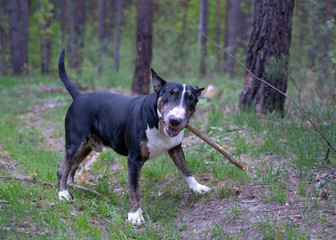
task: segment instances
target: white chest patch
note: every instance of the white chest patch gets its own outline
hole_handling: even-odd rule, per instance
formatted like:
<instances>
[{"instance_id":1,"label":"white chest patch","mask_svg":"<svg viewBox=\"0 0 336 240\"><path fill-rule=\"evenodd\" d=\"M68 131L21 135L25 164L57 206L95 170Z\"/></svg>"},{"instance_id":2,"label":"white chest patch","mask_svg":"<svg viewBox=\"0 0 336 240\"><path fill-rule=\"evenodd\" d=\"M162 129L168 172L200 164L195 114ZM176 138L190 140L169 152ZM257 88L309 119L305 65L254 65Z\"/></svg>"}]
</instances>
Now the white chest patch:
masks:
<instances>
[{"instance_id":1,"label":"white chest patch","mask_svg":"<svg viewBox=\"0 0 336 240\"><path fill-rule=\"evenodd\" d=\"M165 134L163 133L158 129L154 128L150 129L148 125L146 132L146 135L148 140L147 145L149 153L149 159L152 159L159 156L160 155L165 152L181 143L183 138L184 133L184 129L180 131L180 132L177 136L173 137L169 137Z\"/></svg>"}]
</instances>

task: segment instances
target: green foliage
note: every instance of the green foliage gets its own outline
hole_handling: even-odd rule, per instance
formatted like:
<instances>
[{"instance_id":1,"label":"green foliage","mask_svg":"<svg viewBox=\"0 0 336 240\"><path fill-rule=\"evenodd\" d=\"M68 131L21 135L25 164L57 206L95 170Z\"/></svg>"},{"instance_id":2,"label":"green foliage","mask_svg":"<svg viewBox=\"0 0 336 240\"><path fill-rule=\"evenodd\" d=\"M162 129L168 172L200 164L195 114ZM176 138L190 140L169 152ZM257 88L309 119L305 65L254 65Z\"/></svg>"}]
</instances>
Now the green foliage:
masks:
<instances>
[{"instance_id":1,"label":"green foliage","mask_svg":"<svg viewBox=\"0 0 336 240\"><path fill-rule=\"evenodd\" d=\"M283 79L287 79L288 73L288 66L289 56L283 55L279 56L271 56L268 60L266 68L267 78L268 82L274 85L277 81Z\"/></svg>"}]
</instances>

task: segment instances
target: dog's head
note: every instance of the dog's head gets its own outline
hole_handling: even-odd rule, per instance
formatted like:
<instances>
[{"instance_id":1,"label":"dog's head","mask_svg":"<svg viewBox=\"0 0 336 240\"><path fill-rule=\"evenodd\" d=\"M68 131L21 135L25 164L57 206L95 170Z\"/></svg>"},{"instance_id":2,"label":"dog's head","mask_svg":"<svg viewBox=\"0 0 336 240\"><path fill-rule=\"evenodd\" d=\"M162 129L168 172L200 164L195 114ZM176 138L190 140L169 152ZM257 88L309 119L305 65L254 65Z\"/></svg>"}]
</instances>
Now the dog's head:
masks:
<instances>
[{"instance_id":1,"label":"dog's head","mask_svg":"<svg viewBox=\"0 0 336 240\"><path fill-rule=\"evenodd\" d=\"M196 106L201 93L204 89L197 86L193 87L189 85L176 82L167 82L155 73L156 72L151 68L153 85L154 90L157 94L157 111L159 119L162 121L164 127L164 131L167 136L172 137L177 136L186 126L190 118L196 110Z\"/></svg>"}]
</instances>

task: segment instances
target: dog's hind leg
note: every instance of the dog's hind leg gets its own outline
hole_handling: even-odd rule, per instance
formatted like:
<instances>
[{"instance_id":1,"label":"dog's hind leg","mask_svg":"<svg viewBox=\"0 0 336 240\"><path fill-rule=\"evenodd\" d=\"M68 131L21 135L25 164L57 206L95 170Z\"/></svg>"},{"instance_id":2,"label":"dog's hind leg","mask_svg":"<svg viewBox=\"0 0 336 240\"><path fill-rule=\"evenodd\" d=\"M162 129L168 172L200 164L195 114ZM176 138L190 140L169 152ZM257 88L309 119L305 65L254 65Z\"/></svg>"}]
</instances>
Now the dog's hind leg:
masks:
<instances>
[{"instance_id":1,"label":"dog's hind leg","mask_svg":"<svg viewBox=\"0 0 336 240\"><path fill-rule=\"evenodd\" d=\"M210 188L198 183L195 179L191 174L187 165L181 144L169 150L168 152L173 161L175 165L180 171L182 173L187 184L191 190L198 193L203 194L211 190L210 189Z\"/></svg>"},{"instance_id":2,"label":"dog's hind leg","mask_svg":"<svg viewBox=\"0 0 336 240\"><path fill-rule=\"evenodd\" d=\"M61 166L57 171L59 188L58 196L59 194L59 199L62 200L72 201L72 198L68 191L67 186L67 182L72 183L76 171L80 163L89 155L92 150L90 146L87 143L87 141L84 141L77 147L74 145L66 150L66 153Z\"/></svg>"},{"instance_id":3,"label":"dog's hind leg","mask_svg":"<svg viewBox=\"0 0 336 240\"><path fill-rule=\"evenodd\" d=\"M74 181L74 177L77 170L81 162L91 153L92 149L90 146L87 145L84 147L79 151L78 151L76 155L75 154L74 162L70 170L67 181L68 184L72 184Z\"/></svg>"},{"instance_id":4,"label":"dog's hind leg","mask_svg":"<svg viewBox=\"0 0 336 240\"><path fill-rule=\"evenodd\" d=\"M74 162L71 167L67 181L68 184L72 184L74 181L74 176L80 164L91 152L93 150L97 152L102 152L103 148L103 145L100 139L94 135L91 135L91 136L88 141L84 144L80 151L77 151L77 154L75 155Z\"/></svg>"}]
</instances>

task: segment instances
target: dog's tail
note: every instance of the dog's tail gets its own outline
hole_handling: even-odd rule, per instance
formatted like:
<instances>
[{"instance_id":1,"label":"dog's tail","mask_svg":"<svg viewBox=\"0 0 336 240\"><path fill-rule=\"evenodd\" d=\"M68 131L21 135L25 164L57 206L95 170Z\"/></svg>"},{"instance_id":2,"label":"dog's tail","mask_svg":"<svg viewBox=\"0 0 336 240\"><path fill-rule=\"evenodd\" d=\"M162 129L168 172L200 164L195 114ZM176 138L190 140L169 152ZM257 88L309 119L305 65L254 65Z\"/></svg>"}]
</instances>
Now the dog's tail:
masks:
<instances>
[{"instance_id":1,"label":"dog's tail","mask_svg":"<svg viewBox=\"0 0 336 240\"><path fill-rule=\"evenodd\" d=\"M74 100L76 97L77 96L81 94L81 93L73 84L69 79L65 70L64 62L65 48L63 47L60 53L58 65L58 73L60 78L67 90Z\"/></svg>"}]
</instances>

